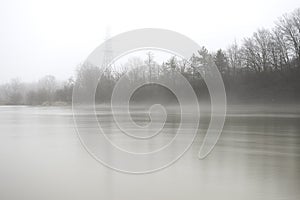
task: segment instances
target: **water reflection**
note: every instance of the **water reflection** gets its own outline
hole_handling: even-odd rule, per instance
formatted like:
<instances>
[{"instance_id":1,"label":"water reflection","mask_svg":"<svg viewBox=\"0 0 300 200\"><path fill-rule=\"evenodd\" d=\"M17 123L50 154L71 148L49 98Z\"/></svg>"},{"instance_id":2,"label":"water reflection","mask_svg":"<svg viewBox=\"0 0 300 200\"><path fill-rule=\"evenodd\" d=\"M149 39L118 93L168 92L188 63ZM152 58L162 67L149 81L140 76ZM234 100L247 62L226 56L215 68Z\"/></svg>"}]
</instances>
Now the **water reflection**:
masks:
<instances>
[{"instance_id":1,"label":"water reflection","mask_svg":"<svg viewBox=\"0 0 300 200\"><path fill-rule=\"evenodd\" d=\"M120 199L124 200L157 199L171 200L182 199L252 199L300 199L299 187L300 181L300 112L299 107L278 106L274 107L244 106L231 106L229 110L223 133L216 147L210 156L204 160L197 160L199 148L209 121L209 116L203 115L201 121L199 135L191 148L178 162L166 169L153 174L143 175L131 175L119 173L106 168L90 157L81 146L74 129L71 109L67 107L59 108L35 107L0 107L0 161L0 199L106 199ZM101 107L98 117L104 122L104 126L112 139L125 147L140 148L117 137L117 130L108 111ZM145 150L162 145L173 135L178 126L178 116L170 115L166 127L166 135L158 143L146 145ZM133 116L138 123L145 123L147 116L137 112ZM115 159L112 154L111 159Z\"/></svg>"}]
</instances>

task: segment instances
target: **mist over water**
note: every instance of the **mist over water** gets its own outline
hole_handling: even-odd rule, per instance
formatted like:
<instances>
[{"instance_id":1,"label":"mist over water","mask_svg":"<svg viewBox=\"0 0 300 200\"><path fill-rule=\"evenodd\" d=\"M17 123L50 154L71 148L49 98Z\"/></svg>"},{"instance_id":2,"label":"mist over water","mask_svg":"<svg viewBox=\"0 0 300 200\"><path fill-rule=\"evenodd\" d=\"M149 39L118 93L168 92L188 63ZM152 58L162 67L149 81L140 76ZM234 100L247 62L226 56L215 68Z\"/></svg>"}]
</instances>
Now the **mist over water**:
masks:
<instances>
[{"instance_id":1,"label":"mist over water","mask_svg":"<svg viewBox=\"0 0 300 200\"><path fill-rule=\"evenodd\" d=\"M15 0L0 2L0 152L0 200L220 200L300 200L300 15L299 0L255 1L223 0L178 2L166 1L152 2L132 1L58 1Z\"/></svg>"},{"instance_id":2,"label":"mist over water","mask_svg":"<svg viewBox=\"0 0 300 200\"><path fill-rule=\"evenodd\" d=\"M212 153L205 160L199 160L197 155L209 122L209 112L201 112L200 128L195 142L179 161L167 168L153 174L131 175L114 171L102 165L93 159L82 147L74 129L71 107L32 107L12 106L0 107L0 157L1 163L0 167L1 187L0 199L22 199L26 200L35 199L121 199L125 200L142 199L234 199L299 199L300 195L298 187L300 183L300 126L299 122L300 114L300 107L289 105L278 106L241 105L229 107L224 129L220 139ZM132 138L120 137L120 133L112 120L111 112L107 106L97 106L97 115L103 126L110 131L108 135L112 140L125 147L131 146L133 150L146 150L141 147L133 145ZM168 116L165 126L165 131L161 138L160 143L149 143L147 150L161 145L170 139L176 131L180 118L175 108L175 112ZM130 110L135 123L142 125L148 122L146 106L135 106ZM86 124L89 124L89 112L86 116ZM110 159L114 159L113 154Z\"/></svg>"}]
</instances>

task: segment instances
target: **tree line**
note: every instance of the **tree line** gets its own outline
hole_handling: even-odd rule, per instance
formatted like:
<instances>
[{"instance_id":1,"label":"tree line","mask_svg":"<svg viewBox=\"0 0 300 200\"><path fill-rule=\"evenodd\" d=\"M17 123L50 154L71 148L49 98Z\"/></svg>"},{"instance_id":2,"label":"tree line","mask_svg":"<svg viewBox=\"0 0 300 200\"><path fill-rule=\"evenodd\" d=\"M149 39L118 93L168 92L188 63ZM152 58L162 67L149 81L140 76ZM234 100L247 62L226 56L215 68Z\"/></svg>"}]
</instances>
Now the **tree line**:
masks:
<instances>
[{"instance_id":1,"label":"tree line","mask_svg":"<svg viewBox=\"0 0 300 200\"><path fill-rule=\"evenodd\" d=\"M155 61L153 53L148 52L145 59L135 57L128 60L125 64L102 71L101 66L94 66L88 63L83 64L76 70L76 81L88 90L95 81L98 81L98 74L103 74L96 90L95 100L99 103L109 102L114 87L121 76L126 75L128 79L129 83L148 80L161 79L163 80L171 77L175 70L185 76L192 86L200 100L209 100L209 96L203 76L208 76L211 65L215 64L218 68L223 78L228 100L230 102L255 102L269 103L276 102L299 102L300 96L300 9L297 9L292 12L284 15L279 18L272 29L259 29L250 37L244 38L240 44L235 41L226 49L220 49L215 52L210 52L204 47L195 52L188 60L173 56L164 62L159 64ZM23 83L18 79L14 79L9 83L0 86L0 104L24 104L33 105L52 104L56 102L69 103L72 101L72 92L75 81L71 78L63 83L59 83L54 76L46 76L34 84L29 84ZM142 97L160 96L169 93L162 90L157 90L157 86L145 88L144 95L135 95Z\"/></svg>"},{"instance_id":2,"label":"tree line","mask_svg":"<svg viewBox=\"0 0 300 200\"><path fill-rule=\"evenodd\" d=\"M58 105L64 105L72 101L72 94L74 82L72 78L66 81L62 82L57 81L55 77L51 75L47 75L39 80L38 82L34 83L26 83L22 82L17 78L12 79L9 83L0 86L0 104L5 105L53 105L54 103Z\"/></svg>"}]
</instances>

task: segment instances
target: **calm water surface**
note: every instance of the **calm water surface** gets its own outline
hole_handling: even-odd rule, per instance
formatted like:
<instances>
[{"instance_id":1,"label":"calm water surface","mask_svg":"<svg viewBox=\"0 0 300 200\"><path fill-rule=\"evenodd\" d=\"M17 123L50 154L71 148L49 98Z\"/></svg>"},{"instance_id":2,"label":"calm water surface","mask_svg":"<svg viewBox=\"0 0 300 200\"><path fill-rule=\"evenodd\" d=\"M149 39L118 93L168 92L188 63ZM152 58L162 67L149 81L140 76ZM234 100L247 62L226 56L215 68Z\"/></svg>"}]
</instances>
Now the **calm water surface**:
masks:
<instances>
[{"instance_id":1,"label":"calm water surface","mask_svg":"<svg viewBox=\"0 0 300 200\"><path fill-rule=\"evenodd\" d=\"M213 152L205 160L198 160L197 156L208 122L206 118L202 119L198 137L192 147L178 162L166 169L153 174L139 175L129 175L113 171L101 165L88 154L81 145L75 131L71 108L67 107L11 107L0 107L0 200L7 200L96 200L186 200L213 199L248 200L267 200L281 199L296 200L300 199L300 106L230 106L224 130L218 143ZM107 122L106 128L112 130L112 137L116 130L112 122L110 113L100 116L102 120ZM147 121L144 115L137 112L133 116L138 123L143 123ZM170 132L178 127L177 119L166 122ZM98 107L99 114L106 112L105 108Z\"/></svg>"}]
</instances>

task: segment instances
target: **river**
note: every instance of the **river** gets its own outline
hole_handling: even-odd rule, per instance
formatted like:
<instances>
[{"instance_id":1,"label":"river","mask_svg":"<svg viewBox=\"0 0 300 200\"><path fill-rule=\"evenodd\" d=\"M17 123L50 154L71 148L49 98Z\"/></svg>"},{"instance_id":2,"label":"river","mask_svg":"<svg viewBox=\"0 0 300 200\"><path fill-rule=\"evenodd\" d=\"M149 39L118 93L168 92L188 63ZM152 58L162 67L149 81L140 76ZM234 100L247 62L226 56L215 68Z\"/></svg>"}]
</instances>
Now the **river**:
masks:
<instances>
[{"instance_id":1,"label":"river","mask_svg":"<svg viewBox=\"0 0 300 200\"><path fill-rule=\"evenodd\" d=\"M42 107L4 106L0 107L0 199L7 200L97 200L190 200L208 199L253 200L270 200L281 199L296 200L300 199L300 106L285 105L279 106L270 105L264 106L242 105L229 106L224 129L220 138L212 153L205 160L199 160L197 156L204 135L201 131L190 149L175 163L167 168L151 174L133 175L119 172L109 169L92 158L83 147L76 133L71 107ZM111 115L102 115L107 118L108 128L111 122ZM172 120L168 122L171 128L178 128ZM209 122L204 120L202 128Z\"/></svg>"}]
</instances>

